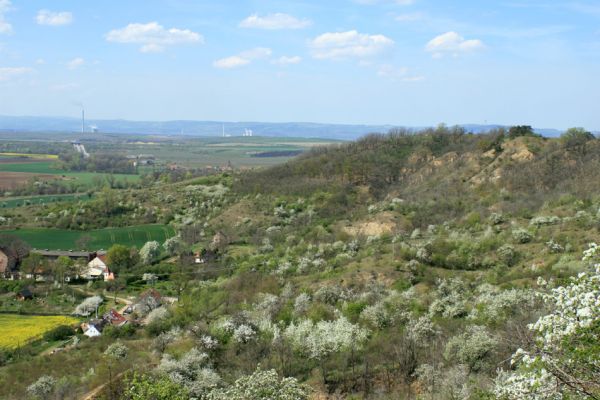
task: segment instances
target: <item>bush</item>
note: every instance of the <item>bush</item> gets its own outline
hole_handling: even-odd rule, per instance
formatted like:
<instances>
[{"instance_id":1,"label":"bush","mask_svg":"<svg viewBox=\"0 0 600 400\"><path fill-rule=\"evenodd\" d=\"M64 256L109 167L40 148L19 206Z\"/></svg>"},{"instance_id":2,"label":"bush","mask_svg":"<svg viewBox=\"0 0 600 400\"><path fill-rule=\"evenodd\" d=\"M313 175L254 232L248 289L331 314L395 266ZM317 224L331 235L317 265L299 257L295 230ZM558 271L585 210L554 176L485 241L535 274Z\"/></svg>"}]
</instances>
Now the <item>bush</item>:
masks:
<instances>
[{"instance_id":1,"label":"bush","mask_svg":"<svg viewBox=\"0 0 600 400\"><path fill-rule=\"evenodd\" d=\"M533 236L531 233L524 229L517 229L512 232L512 236L515 241L522 244L528 243L532 240Z\"/></svg>"},{"instance_id":2,"label":"bush","mask_svg":"<svg viewBox=\"0 0 600 400\"><path fill-rule=\"evenodd\" d=\"M74 331L72 327L65 325L61 325L49 331L44 334L44 340L49 341L58 341L65 340L70 337L74 335Z\"/></svg>"}]
</instances>

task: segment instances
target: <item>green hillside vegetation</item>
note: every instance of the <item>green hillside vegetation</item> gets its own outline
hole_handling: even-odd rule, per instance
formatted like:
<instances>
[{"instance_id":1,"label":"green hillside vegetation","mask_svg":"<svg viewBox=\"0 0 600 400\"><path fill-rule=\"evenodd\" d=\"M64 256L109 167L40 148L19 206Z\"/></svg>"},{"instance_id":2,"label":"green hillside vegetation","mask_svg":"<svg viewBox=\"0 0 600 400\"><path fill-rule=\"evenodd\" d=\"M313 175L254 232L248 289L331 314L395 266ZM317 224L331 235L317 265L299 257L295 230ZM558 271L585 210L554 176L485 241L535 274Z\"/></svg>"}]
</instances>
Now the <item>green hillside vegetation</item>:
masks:
<instances>
[{"instance_id":1,"label":"green hillside vegetation","mask_svg":"<svg viewBox=\"0 0 600 400\"><path fill-rule=\"evenodd\" d=\"M174 183L162 182L141 189L105 190L92 200L39 208L27 207L7 211L12 225L27 226L14 232L23 238L36 227L68 229L69 235L95 234L97 227L156 222L169 226L178 237L138 246L139 251L114 246L108 257L120 262L117 282L89 284L89 291L134 294L151 286L178 300L151 313L145 324L125 333L109 332L129 351L116 370L130 370L102 393L103 398L149 398L151 391L161 387L165 399L276 398L264 393L290 393L286 398L423 399L599 399L600 271L593 267L599 262L600 250L589 243L598 242L600 223L600 141L581 129L571 129L558 140L539 137L527 125L475 135L443 126L416 133L402 130L370 135L354 142L315 148L283 164L264 169L192 179ZM71 368L87 352L97 361L99 352L115 353L107 334L97 341L83 339L80 347L55 357L32 354L20 359L8 352L0 372L0 398L21 398L31 384L46 374L54 379L53 394L63 390L65 376L75 393L92 388L100 374ZM210 255L204 264L193 264L191 253L203 250ZM23 375L31 359L36 366L35 374ZM123 234L112 243L131 245ZM107 368L111 359L103 359L96 368ZM11 386L13 373L23 378ZM130 363L129 359L144 360L144 365Z\"/></svg>"}]
</instances>

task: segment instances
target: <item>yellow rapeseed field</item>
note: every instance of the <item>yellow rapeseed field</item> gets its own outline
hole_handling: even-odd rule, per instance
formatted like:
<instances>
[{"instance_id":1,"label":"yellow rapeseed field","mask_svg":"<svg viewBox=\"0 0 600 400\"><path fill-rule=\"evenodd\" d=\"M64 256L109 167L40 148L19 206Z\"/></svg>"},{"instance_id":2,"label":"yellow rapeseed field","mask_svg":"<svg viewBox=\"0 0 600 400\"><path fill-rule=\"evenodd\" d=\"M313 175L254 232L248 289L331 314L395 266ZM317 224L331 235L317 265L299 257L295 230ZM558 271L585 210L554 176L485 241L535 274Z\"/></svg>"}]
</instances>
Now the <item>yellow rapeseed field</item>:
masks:
<instances>
[{"instance_id":1,"label":"yellow rapeseed field","mask_svg":"<svg viewBox=\"0 0 600 400\"><path fill-rule=\"evenodd\" d=\"M5 153L0 153L0 156L11 157L25 157L35 159L44 159L53 160L58 159L58 155L46 154L25 153L21 153L3 152Z\"/></svg>"},{"instance_id":2,"label":"yellow rapeseed field","mask_svg":"<svg viewBox=\"0 0 600 400\"><path fill-rule=\"evenodd\" d=\"M75 318L64 316L35 316L4 314L0 314L0 348L14 348L27 343L31 340L40 337L46 332L60 325L72 325L79 321Z\"/></svg>"}]
</instances>

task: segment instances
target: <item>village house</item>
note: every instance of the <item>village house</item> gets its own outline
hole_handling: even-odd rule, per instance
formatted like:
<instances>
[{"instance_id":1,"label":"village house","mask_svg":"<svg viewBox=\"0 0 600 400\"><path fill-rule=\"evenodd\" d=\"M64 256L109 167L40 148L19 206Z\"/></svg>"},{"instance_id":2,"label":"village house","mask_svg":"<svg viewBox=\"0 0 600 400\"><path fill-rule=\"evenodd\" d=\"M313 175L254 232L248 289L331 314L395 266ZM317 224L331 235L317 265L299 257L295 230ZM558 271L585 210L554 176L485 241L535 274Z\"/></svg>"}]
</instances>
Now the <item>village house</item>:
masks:
<instances>
[{"instance_id":1,"label":"village house","mask_svg":"<svg viewBox=\"0 0 600 400\"><path fill-rule=\"evenodd\" d=\"M162 305L163 301L162 295L155 289L151 288L141 293L133 306L133 310L140 314L145 315L156 308Z\"/></svg>"},{"instance_id":2,"label":"village house","mask_svg":"<svg viewBox=\"0 0 600 400\"><path fill-rule=\"evenodd\" d=\"M16 271L17 263L17 259L12 253L9 249L0 249L0 278L11 279L11 280L18 276L18 271Z\"/></svg>"},{"instance_id":3,"label":"village house","mask_svg":"<svg viewBox=\"0 0 600 400\"><path fill-rule=\"evenodd\" d=\"M101 335L106 326L122 327L129 322L126 318L114 309L110 309L109 311L104 314L101 318L93 319L90 320L81 324L81 328L84 334L89 337L96 337Z\"/></svg>"},{"instance_id":4,"label":"village house","mask_svg":"<svg viewBox=\"0 0 600 400\"><path fill-rule=\"evenodd\" d=\"M82 278L89 280L99 280L110 281L115 279L114 271L113 273L106 263L106 255L100 254L95 257L95 258L88 262L85 269L82 273Z\"/></svg>"}]
</instances>

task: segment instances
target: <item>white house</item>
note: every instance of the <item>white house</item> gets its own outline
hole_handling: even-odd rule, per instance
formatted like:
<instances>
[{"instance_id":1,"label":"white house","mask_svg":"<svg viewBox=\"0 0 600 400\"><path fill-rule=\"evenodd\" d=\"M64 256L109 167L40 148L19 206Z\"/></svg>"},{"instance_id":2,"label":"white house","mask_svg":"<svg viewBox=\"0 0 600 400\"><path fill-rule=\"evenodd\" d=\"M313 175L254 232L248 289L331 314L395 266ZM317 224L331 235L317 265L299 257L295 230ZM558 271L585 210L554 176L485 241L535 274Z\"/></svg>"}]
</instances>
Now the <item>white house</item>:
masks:
<instances>
[{"instance_id":1,"label":"white house","mask_svg":"<svg viewBox=\"0 0 600 400\"><path fill-rule=\"evenodd\" d=\"M84 333L85 336L92 337L97 337L101 335L101 334L98 330L94 325L88 325L88 327Z\"/></svg>"},{"instance_id":2,"label":"white house","mask_svg":"<svg viewBox=\"0 0 600 400\"><path fill-rule=\"evenodd\" d=\"M97 280L102 279L105 281L114 280L114 274L105 263L105 256L97 256L88 263L86 269L82 275L85 279L92 280Z\"/></svg>"}]
</instances>

